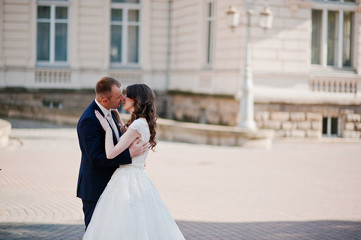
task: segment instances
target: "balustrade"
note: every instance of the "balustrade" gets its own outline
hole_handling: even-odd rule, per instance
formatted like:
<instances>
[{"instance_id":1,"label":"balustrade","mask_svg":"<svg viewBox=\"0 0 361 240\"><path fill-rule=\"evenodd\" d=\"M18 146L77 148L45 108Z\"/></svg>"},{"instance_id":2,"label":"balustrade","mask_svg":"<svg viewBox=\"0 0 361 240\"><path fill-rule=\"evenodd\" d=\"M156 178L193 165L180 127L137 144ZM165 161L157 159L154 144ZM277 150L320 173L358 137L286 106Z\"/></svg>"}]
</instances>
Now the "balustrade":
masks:
<instances>
[{"instance_id":1,"label":"balustrade","mask_svg":"<svg viewBox=\"0 0 361 240\"><path fill-rule=\"evenodd\" d=\"M358 84L358 83L357 79L336 79L326 78L328 79L322 78L314 78L310 80L309 84L312 91L326 92L343 93L350 93L357 94Z\"/></svg>"},{"instance_id":2,"label":"balustrade","mask_svg":"<svg viewBox=\"0 0 361 240\"><path fill-rule=\"evenodd\" d=\"M71 81L71 73L69 70L59 69L37 69L35 72L35 81L36 83L49 84L54 84L52 83L61 84L69 84Z\"/></svg>"}]
</instances>

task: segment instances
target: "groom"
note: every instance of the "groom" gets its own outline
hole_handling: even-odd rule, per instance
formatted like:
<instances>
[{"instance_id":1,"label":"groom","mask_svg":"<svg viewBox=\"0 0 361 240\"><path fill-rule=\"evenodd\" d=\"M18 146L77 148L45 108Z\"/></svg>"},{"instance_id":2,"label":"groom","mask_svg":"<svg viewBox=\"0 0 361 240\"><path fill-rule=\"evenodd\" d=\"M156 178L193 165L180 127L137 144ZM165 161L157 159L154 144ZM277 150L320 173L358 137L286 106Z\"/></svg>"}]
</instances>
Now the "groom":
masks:
<instances>
[{"instance_id":1,"label":"groom","mask_svg":"<svg viewBox=\"0 0 361 240\"><path fill-rule=\"evenodd\" d=\"M107 159L105 152L105 132L95 115L94 111L97 110L107 119L112 129L114 146L117 143L122 133L116 120L110 109L118 109L124 99L122 92L121 84L115 79L111 77L104 77L97 82L95 90L96 94L96 98L84 112L77 124L77 130L79 143L82 155L77 188L77 197L82 199L85 224L86 228L90 221L97 202L102 193L115 170L121 165L132 163L132 158L143 154L148 149L148 143L135 142L127 149L113 159Z\"/></svg>"}]
</instances>

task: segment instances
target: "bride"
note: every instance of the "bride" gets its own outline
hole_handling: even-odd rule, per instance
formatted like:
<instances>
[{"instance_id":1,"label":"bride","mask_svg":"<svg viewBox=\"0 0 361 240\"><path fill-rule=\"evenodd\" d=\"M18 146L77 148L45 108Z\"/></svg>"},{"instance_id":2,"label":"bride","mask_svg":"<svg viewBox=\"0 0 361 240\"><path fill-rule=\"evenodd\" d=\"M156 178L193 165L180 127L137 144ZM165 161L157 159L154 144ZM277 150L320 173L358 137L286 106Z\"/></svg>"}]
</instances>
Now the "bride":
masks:
<instances>
[{"instance_id":1,"label":"bride","mask_svg":"<svg viewBox=\"0 0 361 240\"><path fill-rule=\"evenodd\" d=\"M83 240L114 240L184 240L183 236L156 189L151 180L143 169L148 151L144 154L132 159L132 164L120 166L114 173L112 177L98 201L90 223L83 237ZM129 147L134 140L140 138L144 141L149 141L153 151L157 143L155 138L156 132L155 130L157 117L155 109L155 96L152 90L146 84L135 84L127 87L123 109L131 113L131 118L125 126L121 121L119 113L117 119L125 132L121 137L118 143L114 146L112 139L112 131L106 119L97 111L94 111L99 121L106 132L105 137L105 147L107 158L112 159Z\"/></svg>"}]
</instances>

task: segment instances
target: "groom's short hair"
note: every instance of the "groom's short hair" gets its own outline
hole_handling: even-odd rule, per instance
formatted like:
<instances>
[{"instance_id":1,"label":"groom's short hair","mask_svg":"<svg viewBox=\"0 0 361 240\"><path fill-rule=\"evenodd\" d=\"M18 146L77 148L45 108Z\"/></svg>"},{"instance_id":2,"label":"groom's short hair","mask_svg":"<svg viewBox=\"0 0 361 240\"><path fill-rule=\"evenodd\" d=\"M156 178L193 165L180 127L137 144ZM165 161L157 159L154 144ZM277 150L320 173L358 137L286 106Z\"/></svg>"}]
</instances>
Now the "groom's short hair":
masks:
<instances>
[{"instance_id":1,"label":"groom's short hair","mask_svg":"<svg viewBox=\"0 0 361 240\"><path fill-rule=\"evenodd\" d=\"M106 76L102 78L97 82L95 89L96 94L99 95L108 95L111 93L113 85L116 85L117 87L121 87L121 86L120 82L116 79L112 77L108 76Z\"/></svg>"}]
</instances>

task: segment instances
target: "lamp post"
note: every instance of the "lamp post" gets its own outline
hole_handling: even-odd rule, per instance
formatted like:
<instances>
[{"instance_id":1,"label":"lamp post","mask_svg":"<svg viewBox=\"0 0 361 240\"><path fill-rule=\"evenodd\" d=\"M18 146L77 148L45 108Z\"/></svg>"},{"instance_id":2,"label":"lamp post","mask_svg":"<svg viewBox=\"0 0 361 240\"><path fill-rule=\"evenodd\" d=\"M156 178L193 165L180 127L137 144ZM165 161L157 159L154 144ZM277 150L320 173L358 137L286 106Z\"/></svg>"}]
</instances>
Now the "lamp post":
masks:
<instances>
[{"instance_id":1,"label":"lamp post","mask_svg":"<svg viewBox=\"0 0 361 240\"><path fill-rule=\"evenodd\" d=\"M239 114L240 116L237 123L238 127L251 130L256 130L257 128L256 124L254 120L254 108L253 85L253 80L251 64L250 53L250 37L251 17L254 12L251 8L249 1L245 0L246 4L247 16L246 35L245 42L245 59L244 72L242 82L242 87L240 91L242 98L240 104ZM271 11L265 2L265 8L260 14L260 26L265 29L271 28L272 24L273 16ZM232 17L230 26L232 30L241 25L240 24L240 14L237 8L231 5L229 9L226 14ZM253 3L255 1L250 1Z\"/></svg>"}]
</instances>

